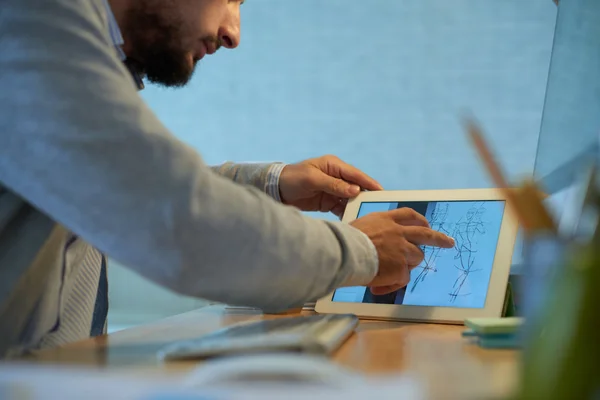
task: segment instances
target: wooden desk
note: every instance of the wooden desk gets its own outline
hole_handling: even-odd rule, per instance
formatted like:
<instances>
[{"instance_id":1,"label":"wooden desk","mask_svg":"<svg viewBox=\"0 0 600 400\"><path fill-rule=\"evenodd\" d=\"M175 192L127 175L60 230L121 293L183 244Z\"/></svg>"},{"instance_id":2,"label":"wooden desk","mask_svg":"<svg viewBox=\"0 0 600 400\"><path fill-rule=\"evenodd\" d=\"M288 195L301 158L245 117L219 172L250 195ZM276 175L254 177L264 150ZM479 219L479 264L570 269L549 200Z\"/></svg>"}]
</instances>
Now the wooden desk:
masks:
<instances>
[{"instance_id":1,"label":"wooden desk","mask_svg":"<svg viewBox=\"0 0 600 400\"><path fill-rule=\"evenodd\" d=\"M504 350L485 350L464 341L461 336L462 326L454 326L373 321L362 321L354 335L334 354L333 359L343 366L368 374L385 374L412 373L427 382L433 398L486 398L508 395L515 386L519 352ZM253 310L228 309L223 306L212 306L165 319L155 323L122 331L70 345L62 348L40 352L32 359L38 362L81 364L103 368L122 368L129 372L154 372L167 373L187 371L198 364L193 362L181 362L162 364L156 361L156 351L165 344L180 339L192 338L236 322L279 317L270 315L263 315Z\"/></svg>"}]
</instances>

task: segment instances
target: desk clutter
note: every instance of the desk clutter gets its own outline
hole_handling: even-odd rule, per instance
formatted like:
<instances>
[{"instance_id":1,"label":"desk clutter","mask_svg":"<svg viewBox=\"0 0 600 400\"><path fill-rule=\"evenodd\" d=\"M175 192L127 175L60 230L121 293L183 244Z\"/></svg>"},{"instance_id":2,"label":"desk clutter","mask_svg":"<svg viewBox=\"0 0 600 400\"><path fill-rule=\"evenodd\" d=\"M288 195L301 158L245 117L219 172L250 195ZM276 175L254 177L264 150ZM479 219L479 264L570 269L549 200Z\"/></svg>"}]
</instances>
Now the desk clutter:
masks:
<instances>
[{"instance_id":1,"label":"desk clutter","mask_svg":"<svg viewBox=\"0 0 600 400\"><path fill-rule=\"evenodd\" d=\"M525 235L523 278L523 285L519 288L522 300L522 321L505 319L493 321L465 321L470 331L464 334L478 338L481 345L496 346L519 345L522 349L522 362L519 387L515 394L516 399L587 399L598 398L600 391L600 370L598 366L600 355L598 335L600 292L600 183L597 175L598 167L594 164L575 187L578 191L575 201L568 205L569 221L556 221L544 202L543 192L533 180L527 180L516 189L509 186L484 139L482 130L474 120L468 120L465 125L473 143L495 184L506 193L509 207L517 217ZM519 336L510 330L515 328L514 324L518 325Z\"/></svg>"}]
</instances>

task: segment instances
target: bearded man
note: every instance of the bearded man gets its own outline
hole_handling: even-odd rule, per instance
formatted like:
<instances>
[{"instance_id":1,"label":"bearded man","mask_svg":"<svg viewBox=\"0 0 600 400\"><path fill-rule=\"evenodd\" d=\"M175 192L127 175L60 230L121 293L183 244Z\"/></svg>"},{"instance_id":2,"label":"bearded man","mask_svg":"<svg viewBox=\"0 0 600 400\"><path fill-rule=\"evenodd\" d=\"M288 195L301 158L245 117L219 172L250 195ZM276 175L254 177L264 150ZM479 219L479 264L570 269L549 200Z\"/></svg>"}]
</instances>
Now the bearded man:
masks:
<instances>
[{"instance_id":1,"label":"bearded man","mask_svg":"<svg viewBox=\"0 0 600 400\"><path fill-rule=\"evenodd\" d=\"M389 293L408 284L409 270L423 259L422 245L452 247L453 239L430 229L424 217L409 209L371 214L348 224L310 218L300 211L343 212L347 200L362 191L382 189L374 179L331 155L293 164L226 164L214 167L206 166L198 152L171 135L138 94L145 81L172 87L184 86L191 78L196 64L220 49L233 49L240 43L240 0L3 0L0 9L0 269L0 357L19 355L26 351L62 345L104 332L107 311L106 256L111 257L148 279L183 295L277 311L302 305L342 286L368 285L374 293Z\"/></svg>"}]
</instances>

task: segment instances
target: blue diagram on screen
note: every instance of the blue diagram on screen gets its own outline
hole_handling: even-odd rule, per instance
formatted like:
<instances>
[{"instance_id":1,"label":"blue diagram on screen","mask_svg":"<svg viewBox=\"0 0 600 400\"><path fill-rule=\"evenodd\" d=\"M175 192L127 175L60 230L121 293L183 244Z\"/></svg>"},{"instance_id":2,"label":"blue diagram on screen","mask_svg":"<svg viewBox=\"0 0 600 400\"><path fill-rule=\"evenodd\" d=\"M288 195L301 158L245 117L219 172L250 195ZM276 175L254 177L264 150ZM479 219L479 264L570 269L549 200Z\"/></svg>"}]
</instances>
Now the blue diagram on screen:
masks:
<instances>
[{"instance_id":1,"label":"blue diagram on screen","mask_svg":"<svg viewBox=\"0 0 600 400\"><path fill-rule=\"evenodd\" d=\"M364 287L353 287L337 289L332 301L345 302L396 304L422 306L442 306L460 308L484 308L505 206L505 201L440 201L438 202L403 202L397 203L381 202L363 203L360 208L358 218L373 212L391 210L404 207L412 208L426 217L432 229L442 232L454 238L456 243L453 249L442 249L428 246L422 247L425 257L422 263L411 271L410 283L404 288L386 295L376 296Z\"/></svg>"}]
</instances>

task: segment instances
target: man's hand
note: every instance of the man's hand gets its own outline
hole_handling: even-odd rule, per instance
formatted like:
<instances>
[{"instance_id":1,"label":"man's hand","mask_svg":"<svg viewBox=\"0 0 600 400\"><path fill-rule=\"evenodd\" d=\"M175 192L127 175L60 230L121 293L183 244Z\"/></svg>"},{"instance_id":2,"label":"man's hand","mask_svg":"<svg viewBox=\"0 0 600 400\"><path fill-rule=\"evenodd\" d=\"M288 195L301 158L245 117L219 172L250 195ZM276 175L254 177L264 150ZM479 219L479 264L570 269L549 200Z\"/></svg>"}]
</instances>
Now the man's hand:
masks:
<instances>
[{"instance_id":1,"label":"man's hand","mask_svg":"<svg viewBox=\"0 0 600 400\"><path fill-rule=\"evenodd\" d=\"M406 286L410 279L410 271L423 261L424 255L419 246L432 246L451 249L454 245L454 240L440 232L430 229L428 222L424 216L409 208L402 208L390 211L371 213L352 222L352 226L360 230L368 236L376 247L379 260L379 270L377 276L368 285L374 295L380 295L390 293Z\"/></svg>"},{"instance_id":2,"label":"man's hand","mask_svg":"<svg viewBox=\"0 0 600 400\"><path fill-rule=\"evenodd\" d=\"M362 190L382 190L381 185L373 179L356 168L342 161L334 156L324 156L317 158L311 159L295 164L287 165L282 171L279 184L280 192L283 203L294 206L303 211L311 211L332 212L340 218L345 209L348 199L356 197Z\"/></svg>"}]
</instances>

